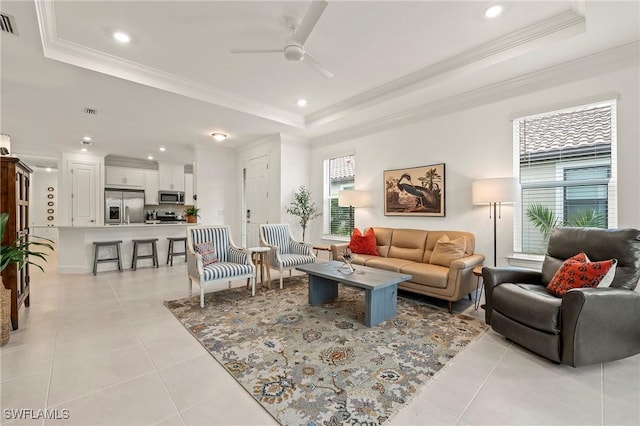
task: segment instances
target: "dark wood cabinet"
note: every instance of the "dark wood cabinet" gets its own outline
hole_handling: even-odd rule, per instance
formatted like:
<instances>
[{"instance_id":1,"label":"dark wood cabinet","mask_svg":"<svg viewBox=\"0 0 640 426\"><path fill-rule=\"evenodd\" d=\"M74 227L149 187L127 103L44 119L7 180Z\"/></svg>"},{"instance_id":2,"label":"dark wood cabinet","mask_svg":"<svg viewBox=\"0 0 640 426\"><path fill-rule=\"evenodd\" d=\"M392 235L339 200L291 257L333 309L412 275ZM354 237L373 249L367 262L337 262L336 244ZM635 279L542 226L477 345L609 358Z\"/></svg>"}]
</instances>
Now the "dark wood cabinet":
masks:
<instances>
[{"instance_id":1,"label":"dark wood cabinet","mask_svg":"<svg viewBox=\"0 0 640 426\"><path fill-rule=\"evenodd\" d=\"M29 213L30 179L32 170L17 158L13 157L0 157L0 212L9 214L2 243L4 245L10 245L19 237L29 238ZM5 287L11 290L11 323L14 330L18 329L18 312L23 303L27 308L30 303L29 293L30 289L29 265L27 264L19 271L16 264L10 264L2 273L3 282Z\"/></svg>"}]
</instances>

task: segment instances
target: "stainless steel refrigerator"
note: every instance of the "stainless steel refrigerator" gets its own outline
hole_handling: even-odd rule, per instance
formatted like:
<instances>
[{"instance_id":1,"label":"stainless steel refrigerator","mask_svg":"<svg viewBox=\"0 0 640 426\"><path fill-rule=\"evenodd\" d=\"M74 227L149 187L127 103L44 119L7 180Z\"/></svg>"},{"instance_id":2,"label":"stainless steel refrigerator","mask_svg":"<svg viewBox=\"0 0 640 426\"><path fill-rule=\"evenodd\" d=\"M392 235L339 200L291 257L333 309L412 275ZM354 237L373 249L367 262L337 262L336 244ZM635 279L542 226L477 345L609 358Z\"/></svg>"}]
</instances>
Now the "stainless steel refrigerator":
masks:
<instances>
[{"instance_id":1,"label":"stainless steel refrigerator","mask_svg":"<svg viewBox=\"0 0 640 426\"><path fill-rule=\"evenodd\" d=\"M105 224L118 225L133 223L144 223L144 190L133 190L105 189Z\"/></svg>"}]
</instances>

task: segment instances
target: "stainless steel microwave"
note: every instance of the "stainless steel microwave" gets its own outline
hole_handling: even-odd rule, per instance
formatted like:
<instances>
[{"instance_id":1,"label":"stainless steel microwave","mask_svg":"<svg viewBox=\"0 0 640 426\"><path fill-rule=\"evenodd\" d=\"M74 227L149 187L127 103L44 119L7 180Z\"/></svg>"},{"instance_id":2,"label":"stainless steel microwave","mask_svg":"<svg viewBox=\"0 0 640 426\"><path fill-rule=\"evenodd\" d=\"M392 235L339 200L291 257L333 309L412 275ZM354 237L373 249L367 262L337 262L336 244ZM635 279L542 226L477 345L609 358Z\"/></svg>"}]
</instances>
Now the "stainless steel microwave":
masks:
<instances>
[{"instance_id":1,"label":"stainless steel microwave","mask_svg":"<svg viewBox=\"0 0 640 426\"><path fill-rule=\"evenodd\" d=\"M159 191L158 196L158 200L159 204L184 204L184 192L180 191Z\"/></svg>"}]
</instances>

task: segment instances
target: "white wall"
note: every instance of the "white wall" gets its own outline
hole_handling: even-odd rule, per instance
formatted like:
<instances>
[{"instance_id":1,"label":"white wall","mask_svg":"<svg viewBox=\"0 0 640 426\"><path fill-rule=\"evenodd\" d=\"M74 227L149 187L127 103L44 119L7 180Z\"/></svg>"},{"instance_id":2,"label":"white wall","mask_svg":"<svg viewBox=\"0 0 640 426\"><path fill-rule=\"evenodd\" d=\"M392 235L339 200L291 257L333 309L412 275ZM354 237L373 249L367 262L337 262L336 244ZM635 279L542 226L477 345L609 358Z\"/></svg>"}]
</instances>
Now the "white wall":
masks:
<instances>
[{"instance_id":1,"label":"white wall","mask_svg":"<svg viewBox=\"0 0 640 426\"><path fill-rule=\"evenodd\" d=\"M233 151L198 145L195 149L195 165L194 176L197 183L197 198L196 205L200 209L198 223L205 225L218 225L225 224L230 226L235 241L240 241L239 225L240 225L238 204L241 198L241 183L242 170L237 168L237 155Z\"/></svg>"},{"instance_id":2,"label":"white wall","mask_svg":"<svg viewBox=\"0 0 640 426\"><path fill-rule=\"evenodd\" d=\"M289 223L293 237L298 241L302 241L302 230L298 218L286 213L286 209L294 199L294 193L299 190L300 186L305 186L309 189L310 179L310 170L309 166L310 154L310 148L305 141L298 140L286 135L281 135L281 165L280 174L281 178L280 191L280 207L279 211L281 223ZM311 234L308 226L305 240L309 243ZM323 203L316 203L320 209Z\"/></svg>"},{"instance_id":3,"label":"white wall","mask_svg":"<svg viewBox=\"0 0 640 426\"><path fill-rule=\"evenodd\" d=\"M354 152L356 156L356 188L371 191L372 207L356 210L356 226L360 228L372 225L409 228L466 230L476 234L476 252L487 255L487 264L492 264L493 230L487 207L473 206L471 202L471 182L477 179L513 175L512 116L518 112L551 110L574 101L578 104L589 98L613 92L620 93L618 105L618 127L619 227L640 227L640 169L637 165L640 159L639 104L639 71L638 65L571 83L555 86L549 83L546 89L430 119L328 146L312 146L310 162L311 189L316 199L322 198L323 160ZM445 195L446 217L385 217L383 213L383 170L428 165L442 162L446 164L446 190ZM507 264L506 257L512 254L513 224L513 207L503 206L501 219L498 224L498 265ZM309 241L320 241L323 231L315 225Z\"/></svg>"}]
</instances>

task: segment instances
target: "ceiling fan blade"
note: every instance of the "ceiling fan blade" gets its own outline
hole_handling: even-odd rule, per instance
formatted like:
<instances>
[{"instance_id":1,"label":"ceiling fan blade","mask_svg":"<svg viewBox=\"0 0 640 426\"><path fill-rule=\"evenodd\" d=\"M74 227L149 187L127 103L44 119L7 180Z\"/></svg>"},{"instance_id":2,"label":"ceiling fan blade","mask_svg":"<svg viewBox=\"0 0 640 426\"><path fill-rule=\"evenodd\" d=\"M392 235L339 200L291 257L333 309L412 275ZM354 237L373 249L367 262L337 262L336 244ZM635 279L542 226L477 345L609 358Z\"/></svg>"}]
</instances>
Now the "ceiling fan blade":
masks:
<instances>
[{"instance_id":1,"label":"ceiling fan blade","mask_svg":"<svg viewBox=\"0 0 640 426\"><path fill-rule=\"evenodd\" d=\"M300 25L296 30L294 38L302 44L304 44L318 21L327 5L327 2L323 0L315 0L311 2L311 3Z\"/></svg>"},{"instance_id":2,"label":"ceiling fan blade","mask_svg":"<svg viewBox=\"0 0 640 426\"><path fill-rule=\"evenodd\" d=\"M307 63L318 72L328 79L332 79L335 75L329 71L325 68L312 57L307 53L304 58L303 62Z\"/></svg>"},{"instance_id":3,"label":"ceiling fan blade","mask_svg":"<svg viewBox=\"0 0 640 426\"><path fill-rule=\"evenodd\" d=\"M230 49L230 53L237 54L245 54L264 53L282 53L285 51L282 49Z\"/></svg>"}]
</instances>

